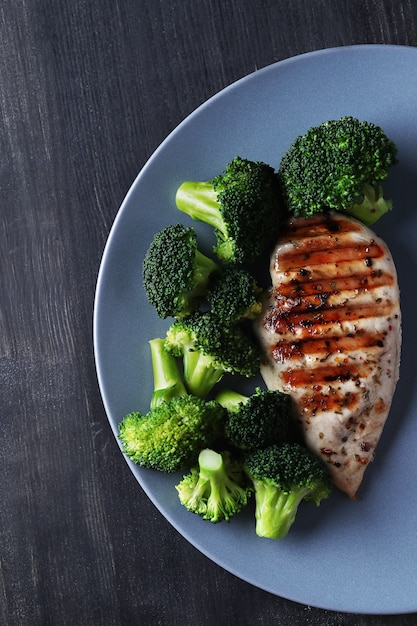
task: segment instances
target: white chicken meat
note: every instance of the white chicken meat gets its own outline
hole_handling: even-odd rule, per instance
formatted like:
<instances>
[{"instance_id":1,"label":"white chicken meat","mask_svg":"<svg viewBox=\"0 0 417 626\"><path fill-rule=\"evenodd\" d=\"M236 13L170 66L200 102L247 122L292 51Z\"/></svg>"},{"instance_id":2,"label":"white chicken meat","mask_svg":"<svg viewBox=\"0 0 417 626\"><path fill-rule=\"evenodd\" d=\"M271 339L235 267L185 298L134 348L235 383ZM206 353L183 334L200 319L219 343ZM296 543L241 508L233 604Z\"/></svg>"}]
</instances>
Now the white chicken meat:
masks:
<instances>
[{"instance_id":1,"label":"white chicken meat","mask_svg":"<svg viewBox=\"0 0 417 626\"><path fill-rule=\"evenodd\" d=\"M265 299L263 310L256 324L256 330L264 350L261 372L268 388L284 391L293 397L297 415L307 446L326 462L335 485L353 499L362 481L365 470L372 459L390 409L399 373L401 334L400 300L396 269L388 247L373 231L356 220L341 214L334 213L305 219L292 219L274 249L270 267L272 286Z\"/></svg>"}]
</instances>

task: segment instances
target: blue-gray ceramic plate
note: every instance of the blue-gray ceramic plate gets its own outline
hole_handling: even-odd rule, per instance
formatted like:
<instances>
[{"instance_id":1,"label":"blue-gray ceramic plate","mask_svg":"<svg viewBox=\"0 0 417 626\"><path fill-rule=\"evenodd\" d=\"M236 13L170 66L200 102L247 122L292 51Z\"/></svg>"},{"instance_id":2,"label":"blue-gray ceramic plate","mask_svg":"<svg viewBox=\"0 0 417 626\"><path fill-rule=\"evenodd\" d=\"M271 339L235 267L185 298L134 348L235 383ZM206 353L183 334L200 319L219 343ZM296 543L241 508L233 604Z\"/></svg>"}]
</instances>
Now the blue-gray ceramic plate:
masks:
<instances>
[{"instance_id":1,"label":"blue-gray ceramic plate","mask_svg":"<svg viewBox=\"0 0 417 626\"><path fill-rule=\"evenodd\" d=\"M186 511L179 503L174 486L179 478L141 469L128 462L139 483L163 515L191 543L219 565L243 579L274 594L309 605L346 612L390 614L417 611L417 405L416 366L417 326L415 322L417 261L417 48L371 45L324 50L295 57L264 68L234 83L200 107L173 131L152 156L135 181L118 214L108 240L100 270L95 303L94 340L99 382L108 418L116 436L118 423L126 413L135 410L148 411L152 385L148 340L165 333L168 323L159 319L146 300L141 281L141 263L154 233L168 224L192 221L175 209L174 195L179 184L186 179L210 179L235 155L267 162L277 168L281 157L295 137L320 122L348 114L381 125L398 146L400 163L393 167L384 194L394 200L394 210L375 225L375 230L388 242L396 262L402 295L403 325L403 348L401 374L390 415L373 464L369 467L356 502L336 492L318 508L303 502L291 533L283 540L275 541L256 537L251 506L228 523L213 525ZM202 248L209 245L208 231L197 226Z\"/></svg>"}]
</instances>

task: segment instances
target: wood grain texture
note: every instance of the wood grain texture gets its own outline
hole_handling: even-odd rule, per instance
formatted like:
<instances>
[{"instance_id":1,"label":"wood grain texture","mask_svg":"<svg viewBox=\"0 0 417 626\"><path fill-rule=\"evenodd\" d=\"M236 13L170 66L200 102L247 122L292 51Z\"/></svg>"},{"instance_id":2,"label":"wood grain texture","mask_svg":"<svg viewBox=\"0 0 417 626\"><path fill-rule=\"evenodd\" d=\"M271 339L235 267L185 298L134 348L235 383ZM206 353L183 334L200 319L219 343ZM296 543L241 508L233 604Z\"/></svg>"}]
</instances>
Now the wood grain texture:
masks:
<instances>
[{"instance_id":1,"label":"wood grain texture","mask_svg":"<svg viewBox=\"0 0 417 626\"><path fill-rule=\"evenodd\" d=\"M0 394L2 413L0 508L0 624L7 626L75 625L142 626L270 625L305 624L313 626L406 626L415 622L412 616L353 616L304 607L256 589L221 569L191 547L154 508L131 475L119 451L105 416L96 381L92 344L92 318L95 284L103 248L116 213L135 175L169 132L203 101L237 79L277 60L319 48L360 43L389 43L417 45L417 5L410 0L256 0L237 2L233 0L3 0L0 7L0 185L2 205L0 216L0 322Z\"/></svg>"}]
</instances>

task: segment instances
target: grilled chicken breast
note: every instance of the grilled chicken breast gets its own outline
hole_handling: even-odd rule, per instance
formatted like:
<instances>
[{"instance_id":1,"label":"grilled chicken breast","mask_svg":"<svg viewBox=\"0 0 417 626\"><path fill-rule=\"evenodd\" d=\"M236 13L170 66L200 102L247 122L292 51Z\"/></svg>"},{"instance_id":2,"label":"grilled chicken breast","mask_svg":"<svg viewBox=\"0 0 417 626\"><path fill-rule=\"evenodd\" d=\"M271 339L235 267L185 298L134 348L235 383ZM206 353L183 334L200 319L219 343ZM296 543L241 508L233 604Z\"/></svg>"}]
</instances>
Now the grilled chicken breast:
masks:
<instances>
[{"instance_id":1,"label":"grilled chicken breast","mask_svg":"<svg viewBox=\"0 0 417 626\"><path fill-rule=\"evenodd\" d=\"M364 472L372 459L389 411L399 373L401 326L399 292L395 266L386 244L371 230L353 218L334 213L329 216L320 215L309 219L291 219L271 257L272 286L265 300L262 314L256 323L256 329L265 353L261 373L268 388L281 390L292 395L307 446L327 463L335 485L353 499L362 481Z\"/></svg>"}]
</instances>

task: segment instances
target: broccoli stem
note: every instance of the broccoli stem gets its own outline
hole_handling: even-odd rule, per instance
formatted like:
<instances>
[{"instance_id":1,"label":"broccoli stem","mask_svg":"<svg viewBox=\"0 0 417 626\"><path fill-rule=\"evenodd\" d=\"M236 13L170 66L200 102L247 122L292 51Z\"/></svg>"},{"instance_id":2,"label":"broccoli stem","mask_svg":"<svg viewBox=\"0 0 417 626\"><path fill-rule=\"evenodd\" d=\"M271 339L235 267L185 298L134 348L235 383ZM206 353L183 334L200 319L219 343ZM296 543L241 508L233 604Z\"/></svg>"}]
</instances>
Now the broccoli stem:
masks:
<instances>
[{"instance_id":1,"label":"broccoli stem","mask_svg":"<svg viewBox=\"0 0 417 626\"><path fill-rule=\"evenodd\" d=\"M223 370L212 366L212 359L206 356L198 350L186 349L183 356L184 370L184 378L188 392L200 398L205 399L216 383L218 383L224 374Z\"/></svg>"},{"instance_id":2,"label":"broccoli stem","mask_svg":"<svg viewBox=\"0 0 417 626\"><path fill-rule=\"evenodd\" d=\"M370 185L365 185L363 190L364 196L363 201L354 205L349 211L351 215L367 225L371 225L376 222L379 218L387 212L392 209L392 200L386 200L383 196L383 191L381 185L374 186Z\"/></svg>"},{"instance_id":3,"label":"broccoli stem","mask_svg":"<svg viewBox=\"0 0 417 626\"><path fill-rule=\"evenodd\" d=\"M200 475L203 479L208 480L212 479L216 473L220 473L221 477L224 477L225 475L223 459L221 455L213 450L208 448L201 451L198 459L200 470Z\"/></svg>"},{"instance_id":4,"label":"broccoli stem","mask_svg":"<svg viewBox=\"0 0 417 626\"><path fill-rule=\"evenodd\" d=\"M173 398L179 396L186 395L187 391L180 375L176 358L164 348L165 340L160 338L156 338L149 341L154 382L154 388L151 399L150 406L152 410L164 402L168 402Z\"/></svg>"},{"instance_id":5,"label":"broccoli stem","mask_svg":"<svg viewBox=\"0 0 417 626\"><path fill-rule=\"evenodd\" d=\"M226 471L224 461L222 455L211 449L205 449L200 452L199 458L200 476L199 481L204 484L206 482L210 484L210 492L207 501L205 515L213 524L223 519L228 520L244 501L245 490L230 479Z\"/></svg>"},{"instance_id":6,"label":"broccoli stem","mask_svg":"<svg viewBox=\"0 0 417 626\"><path fill-rule=\"evenodd\" d=\"M219 210L219 203L217 199L217 193L214 189L212 183L208 181L199 182L189 181L185 181L179 187L176 194L176 204L178 209L187 214L194 220L206 223L221 231L224 229L224 222Z\"/></svg>"},{"instance_id":7,"label":"broccoli stem","mask_svg":"<svg viewBox=\"0 0 417 626\"><path fill-rule=\"evenodd\" d=\"M285 537L288 533L295 520L299 505L308 491L303 489L294 489L289 493L279 490L275 485L267 483L254 479L256 509L255 510L256 528L256 533L258 536L272 539L279 539Z\"/></svg>"},{"instance_id":8,"label":"broccoli stem","mask_svg":"<svg viewBox=\"0 0 417 626\"><path fill-rule=\"evenodd\" d=\"M205 255L199 250L197 249L195 253L195 273L194 277L196 286L191 295L196 297L205 295L210 275L214 272L220 270L219 265L212 259Z\"/></svg>"},{"instance_id":9,"label":"broccoli stem","mask_svg":"<svg viewBox=\"0 0 417 626\"><path fill-rule=\"evenodd\" d=\"M227 389L223 389L218 393L216 397L216 401L229 411L235 411L238 407L239 404L244 404L248 402L249 398L246 396L234 390Z\"/></svg>"}]
</instances>

